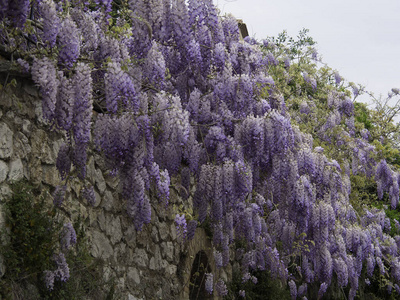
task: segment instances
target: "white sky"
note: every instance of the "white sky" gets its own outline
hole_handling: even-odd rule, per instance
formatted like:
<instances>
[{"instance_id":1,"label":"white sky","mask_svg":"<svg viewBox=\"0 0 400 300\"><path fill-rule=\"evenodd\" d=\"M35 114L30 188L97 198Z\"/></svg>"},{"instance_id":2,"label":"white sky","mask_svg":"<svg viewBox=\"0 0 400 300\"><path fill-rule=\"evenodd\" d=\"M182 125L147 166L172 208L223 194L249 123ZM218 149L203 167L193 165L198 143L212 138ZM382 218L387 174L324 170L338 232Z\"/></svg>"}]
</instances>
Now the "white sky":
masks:
<instances>
[{"instance_id":1,"label":"white sky","mask_svg":"<svg viewBox=\"0 0 400 300\"><path fill-rule=\"evenodd\" d=\"M385 98L392 87L400 88L400 0L261 0L214 0L215 4L220 8L221 14L232 13L236 18L241 19L246 23L250 36L260 40L268 36L274 36L286 29L289 35L296 38L299 31L303 28L310 29L309 34L317 43L316 47L324 62L330 67L337 70L346 80L365 85L367 90L373 92L378 97L381 93Z\"/></svg>"}]
</instances>

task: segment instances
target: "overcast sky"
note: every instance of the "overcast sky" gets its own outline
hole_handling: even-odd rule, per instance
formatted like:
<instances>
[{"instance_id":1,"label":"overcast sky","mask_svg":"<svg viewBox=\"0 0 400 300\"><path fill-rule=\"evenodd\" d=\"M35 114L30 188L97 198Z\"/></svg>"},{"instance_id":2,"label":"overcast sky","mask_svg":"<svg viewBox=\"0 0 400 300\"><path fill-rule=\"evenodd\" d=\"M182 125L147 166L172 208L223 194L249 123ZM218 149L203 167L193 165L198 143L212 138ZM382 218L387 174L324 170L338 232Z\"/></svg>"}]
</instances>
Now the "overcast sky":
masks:
<instances>
[{"instance_id":1,"label":"overcast sky","mask_svg":"<svg viewBox=\"0 0 400 300\"><path fill-rule=\"evenodd\" d=\"M241 19L246 23L250 36L260 40L268 36L274 36L286 29L291 37L296 37L301 28L306 28L310 30L309 34L317 43L316 47L324 62L332 68L337 70L346 80L365 85L368 91L372 91L377 97L381 94L386 97L388 91L395 87L400 88L400 0L277 0L214 0L215 4L220 8L221 14L232 13L236 18Z\"/></svg>"}]
</instances>

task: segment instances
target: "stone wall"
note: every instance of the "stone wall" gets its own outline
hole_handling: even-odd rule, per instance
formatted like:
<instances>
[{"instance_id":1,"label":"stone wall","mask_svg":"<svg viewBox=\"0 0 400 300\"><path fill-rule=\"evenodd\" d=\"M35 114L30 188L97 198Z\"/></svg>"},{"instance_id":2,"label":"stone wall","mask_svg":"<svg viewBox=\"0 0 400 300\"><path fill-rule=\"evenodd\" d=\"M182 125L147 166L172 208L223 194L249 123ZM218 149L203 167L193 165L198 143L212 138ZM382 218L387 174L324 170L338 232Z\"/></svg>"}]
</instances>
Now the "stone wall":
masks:
<instances>
[{"instance_id":1,"label":"stone wall","mask_svg":"<svg viewBox=\"0 0 400 300\"><path fill-rule=\"evenodd\" d=\"M214 273L214 279L222 278L228 280L231 275L231 267L219 270L215 269L210 239L201 227L196 230L195 238L188 243L181 243L177 237L174 221L175 212L172 207L182 205L188 209L191 205L191 200L183 202L171 188L171 202L167 207L163 204L159 204L156 199L152 199L152 215L151 224L146 225L140 233L136 231L132 222L127 216L124 200L120 198L118 179L108 176L101 159L97 153L89 153L86 183L75 180L68 185L65 206L66 215L73 220L80 217L86 228L91 254L104 262L103 274L105 280L112 278L116 279L118 293L125 299L190 299L190 291L189 282L192 265L197 253L201 251L206 254L210 268ZM9 90L0 92L0 202L11 194L10 183L24 179L36 186L52 191L61 181L55 165L58 151L65 138L63 135L52 130L42 117L40 95L31 81L25 78L17 78L17 86ZM93 208L80 196L81 189L87 183L94 185L97 202ZM8 270L0 258L0 278ZM4 217L0 212L0 227L4 222ZM174 184L180 178L172 178L170 183ZM0 76L2 83L5 76Z\"/></svg>"}]
</instances>

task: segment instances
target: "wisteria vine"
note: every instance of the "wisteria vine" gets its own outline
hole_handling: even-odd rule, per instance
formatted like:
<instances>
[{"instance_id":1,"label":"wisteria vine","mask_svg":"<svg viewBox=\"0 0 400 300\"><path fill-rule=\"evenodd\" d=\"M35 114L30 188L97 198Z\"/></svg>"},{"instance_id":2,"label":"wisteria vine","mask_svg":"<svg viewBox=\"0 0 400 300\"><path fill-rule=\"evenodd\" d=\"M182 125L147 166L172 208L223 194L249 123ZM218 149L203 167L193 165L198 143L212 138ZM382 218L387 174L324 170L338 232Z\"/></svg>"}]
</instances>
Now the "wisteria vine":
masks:
<instances>
[{"instance_id":1,"label":"wisteria vine","mask_svg":"<svg viewBox=\"0 0 400 300\"><path fill-rule=\"evenodd\" d=\"M300 66L300 59L285 53L278 53L272 40L266 40L260 43L250 37L241 41L236 20L231 15L220 17L211 0L192 1L176 0L130 1L127 7L113 6L113 1L56 1L0 0L1 38L7 51L19 53L25 66L29 64L31 74L41 93L43 117L53 126L67 134L67 142L61 146L57 160L57 167L64 181L74 175L85 180L88 149L100 152L111 175L118 176L128 215L138 231L150 222L152 201L149 191L154 189L158 201L168 204L171 177L181 178L183 200L192 197L195 213L194 220L178 213L175 220L182 240L192 240L197 226L208 222L211 227L216 267L221 268L233 260L240 261L243 281L257 281L252 272L265 269L288 284L292 298L307 297L321 298L331 284L349 288L348 299L355 299L363 269L371 280L376 270L390 280L388 285L400 292L400 235L390 236L390 222L382 210L365 207L363 212L356 211L350 203L351 176L361 174L376 181L378 199L388 194L392 208L398 205L400 174L384 159L378 159L367 130L357 133L354 124L354 104L343 88L343 78L336 72L330 73L331 83L326 102L330 112L322 123L316 116L313 94L321 88L321 81L311 70L302 70L295 78L287 73L293 64ZM213 274L207 274L206 285L207 292L217 291L222 296L227 294L225 282L220 279L213 283ZM314 145L314 139L335 145L347 154L335 160L323 147ZM55 278L68 279L67 269L59 267L56 271L46 273L48 287L52 288ZM95 204L94 187L85 187L82 194L91 205ZM63 238L65 250L75 241L67 225ZM54 203L61 206L65 192L65 184L56 190ZM307 122L318 124L313 136L299 128ZM292 96L284 98L281 88L283 77L285 86L291 86ZM61 254L54 258L58 266L65 265ZM317 295L312 295L308 285L318 285ZM307 54L309 59L319 60L314 50ZM360 92L356 85L351 85L355 97ZM301 99L296 110L293 106L293 99ZM195 187L191 186L191 178L195 178Z\"/></svg>"}]
</instances>

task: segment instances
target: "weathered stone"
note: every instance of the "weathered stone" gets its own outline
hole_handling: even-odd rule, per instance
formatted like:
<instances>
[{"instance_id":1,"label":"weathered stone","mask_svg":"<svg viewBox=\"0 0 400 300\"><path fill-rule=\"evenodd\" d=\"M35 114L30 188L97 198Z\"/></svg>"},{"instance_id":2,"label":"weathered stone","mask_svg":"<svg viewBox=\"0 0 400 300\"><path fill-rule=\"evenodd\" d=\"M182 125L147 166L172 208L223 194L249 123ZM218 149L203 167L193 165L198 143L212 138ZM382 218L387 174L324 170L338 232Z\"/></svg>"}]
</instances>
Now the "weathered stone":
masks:
<instances>
[{"instance_id":1,"label":"weathered stone","mask_svg":"<svg viewBox=\"0 0 400 300\"><path fill-rule=\"evenodd\" d=\"M13 133L9 127L4 123L0 123L0 158L9 158L12 156L13 152Z\"/></svg>"},{"instance_id":2,"label":"weathered stone","mask_svg":"<svg viewBox=\"0 0 400 300\"><path fill-rule=\"evenodd\" d=\"M122 243L118 243L114 248L114 261L121 265L120 269L121 268L125 269L125 266L128 265L127 260L128 262L127 256L129 255L126 250L126 244ZM121 270L122 273L125 270Z\"/></svg>"},{"instance_id":3,"label":"weathered stone","mask_svg":"<svg viewBox=\"0 0 400 300\"><path fill-rule=\"evenodd\" d=\"M145 250L144 249L136 248L135 250L133 259L136 265L140 267L144 267L144 268L148 266L149 262L148 256Z\"/></svg>"},{"instance_id":4,"label":"weathered stone","mask_svg":"<svg viewBox=\"0 0 400 300\"><path fill-rule=\"evenodd\" d=\"M132 249L136 248L136 237L137 233L133 225L130 225L127 229L124 234L124 238L128 246L132 248Z\"/></svg>"},{"instance_id":5,"label":"weathered stone","mask_svg":"<svg viewBox=\"0 0 400 300\"><path fill-rule=\"evenodd\" d=\"M105 181L107 185L111 188L115 190L118 188L119 182L119 181L117 176L113 176L109 175L106 174L105 177Z\"/></svg>"},{"instance_id":6,"label":"weathered stone","mask_svg":"<svg viewBox=\"0 0 400 300\"><path fill-rule=\"evenodd\" d=\"M91 252L94 257L99 258L106 259L112 256L113 252L113 249L110 242L106 236L102 232L95 230L93 230L92 237L92 245Z\"/></svg>"},{"instance_id":7,"label":"weathered stone","mask_svg":"<svg viewBox=\"0 0 400 300\"><path fill-rule=\"evenodd\" d=\"M128 282L130 282L132 284L140 284L140 277L139 272L136 268L130 267L128 269L127 276Z\"/></svg>"},{"instance_id":8,"label":"weathered stone","mask_svg":"<svg viewBox=\"0 0 400 300\"><path fill-rule=\"evenodd\" d=\"M119 217L113 218L115 217L111 217L106 227L106 232L110 237L111 243L114 244L118 242L122 239L122 235L120 219Z\"/></svg>"},{"instance_id":9,"label":"weathered stone","mask_svg":"<svg viewBox=\"0 0 400 300\"><path fill-rule=\"evenodd\" d=\"M156 245L154 253L155 252L154 256L150 258L150 263L149 268L152 270L161 270L162 263L162 259L161 255L160 248L158 245Z\"/></svg>"},{"instance_id":10,"label":"weathered stone","mask_svg":"<svg viewBox=\"0 0 400 300\"><path fill-rule=\"evenodd\" d=\"M106 231L107 222L106 217L104 211L101 211L99 215L98 216L97 220L100 230L104 232L105 231Z\"/></svg>"},{"instance_id":11,"label":"weathered stone","mask_svg":"<svg viewBox=\"0 0 400 300\"><path fill-rule=\"evenodd\" d=\"M36 102L35 105L35 115L38 122L43 125L47 123L46 122L44 118L43 117L42 103L40 102Z\"/></svg>"},{"instance_id":12,"label":"weathered stone","mask_svg":"<svg viewBox=\"0 0 400 300\"><path fill-rule=\"evenodd\" d=\"M29 120L25 119L24 119L22 123L22 132L29 137L31 133L31 122Z\"/></svg>"},{"instance_id":13,"label":"weathered stone","mask_svg":"<svg viewBox=\"0 0 400 300\"><path fill-rule=\"evenodd\" d=\"M5 162L0 160L0 183L2 183L7 177L9 170L8 166Z\"/></svg>"},{"instance_id":14,"label":"weathered stone","mask_svg":"<svg viewBox=\"0 0 400 300\"><path fill-rule=\"evenodd\" d=\"M102 207L107 211L111 211L115 208L116 202L115 204L115 200L111 191L107 190L106 190L102 200L101 207Z\"/></svg>"},{"instance_id":15,"label":"weathered stone","mask_svg":"<svg viewBox=\"0 0 400 300\"><path fill-rule=\"evenodd\" d=\"M42 177L43 173L42 166L39 158L30 155L30 159L28 161L28 171L30 182L35 185L37 185L41 183L42 181Z\"/></svg>"},{"instance_id":16,"label":"weathered stone","mask_svg":"<svg viewBox=\"0 0 400 300\"><path fill-rule=\"evenodd\" d=\"M6 113L6 117L11 120L14 120L15 115L13 111L11 110Z\"/></svg>"},{"instance_id":17,"label":"weathered stone","mask_svg":"<svg viewBox=\"0 0 400 300\"><path fill-rule=\"evenodd\" d=\"M24 85L23 83L23 88L24 92L31 96L35 97L36 98L40 97L39 96L38 90L34 85L25 83Z\"/></svg>"},{"instance_id":18,"label":"weathered stone","mask_svg":"<svg viewBox=\"0 0 400 300\"><path fill-rule=\"evenodd\" d=\"M88 158L87 165L86 173L87 179L89 179L94 185L95 179L95 168L94 159L92 156Z\"/></svg>"},{"instance_id":19,"label":"weathered stone","mask_svg":"<svg viewBox=\"0 0 400 300\"><path fill-rule=\"evenodd\" d=\"M96 189L94 189L95 199L96 200L94 204L94 207L98 207L100 205L101 201L101 197L99 193L98 193Z\"/></svg>"},{"instance_id":20,"label":"weathered stone","mask_svg":"<svg viewBox=\"0 0 400 300\"><path fill-rule=\"evenodd\" d=\"M42 174L42 178L43 182L52 186L56 186L60 184L61 180L59 173L56 167L52 165L43 165L42 168L43 173Z\"/></svg>"},{"instance_id":21,"label":"weathered stone","mask_svg":"<svg viewBox=\"0 0 400 300\"><path fill-rule=\"evenodd\" d=\"M172 240L172 241L176 241L177 237L176 227L175 224L171 224L170 229L171 229L170 232Z\"/></svg>"},{"instance_id":22,"label":"weathered stone","mask_svg":"<svg viewBox=\"0 0 400 300\"><path fill-rule=\"evenodd\" d=\"M170 262L174 261L173 260L174 252L174 247L172 242L164 242L160 244L162 245L161 246L164 259L165 258Z\"/></svg>"},{"instance_id":23,"label":"weathered stone","mask_svg":"<svg viewBox=\"0 0 400 300\"><path fill-rule=\"evenodd\" d=\"M138 298L130 294L128 294L128 300L143 300L143 298Z\"/></svg>"},{"instance_id":24,"label":"weathered stone","mask_svg":"<svg viewBox=\"0 0 400 300\"><path fill-rule=\"evenodd\" d=\"M58 153L61 147L65 142L63 139L59 139L53 142L51 154L50 159L54 161L55 164L58 156Z\"/></svg>"},{"instance_id":25,"label":"weathered stone","mask_svg":"<svg viewBox=\"0 0 400 300\"><path fill-rule=\"evenodd\" d=\"M1 200L1 199L5 199L11 196L12 195L12 191L8 185L4 183L5 184L0 185L0 202Z\"/></svg>"},{"instance_id":26,"label":"weathered stone","mask_svg":"<svg viewBox=\"0 0 400 300\"><path fill-rule=\"evenodd\" d=\"M6 267L4 259L2 255L0 253L0 277L1 279L4 275L6 271Z\"/></svg>"},{"instance_id":27,"label":"weathered stone","mask_svg":"<svg viewBox=\"0 0 400 300\"><path fill-rule=\"evenodd\" d=\"M101 171L100 169L96 169L95 172L95 179L96 185L99 190L100 194L103 195L106 189L106 183L103 176Z\"/></svg>"},{"instance_id":28,"label":"weathered stone","mask_svg":"<svg viewBox=\"0 0 400 300\"><path fill-rule=\"evenodd\" d=\"M14 136L14 153L20 158L26 158L31 151L31 146L30 146L28 138L21 132L17 132Z\"/></svg>"},{"instance_id":29,"label":"weathered stone","mask_svg":"<svg viewBox=\"0 0 400 300\"><path fill-rule=\"evenodd\" d=\"M17 160L11 161L9 170L8 179L10 182L14 182L22 179L24 175L23 165L21 160L19 157Z\"/></svg>"},{"instance_id":30,"label":"weathered stone","mask_svg":"<svg viewBox=\"0 0 400 300\"><path fill-rule=\"evenodd\" d=\"M167 223L161 222L159 224L159 232L161 240L165 241L165 239L166 241L169 235L169 232L168 225L166 224Z\"/></svg>"},{"instance_id":31,"label":"weathered stone","mask_svg":"<svg viewBox=\"0 0 400 300\"><path fill-rule=\"evenodd\" d=\"M38 129L32 133L31 142L32 152L36 158L37 157L43 163L49 164L53 164L55 163L55 159L54 154L52 150L48 144L49 143L48 138L48 136L44 130Z\"/></svg>"},{"instance_id":32,"label":"weathered stone","mask_svg":"<svg viewBox=\"0 0 400 300\"><path fill-rule=\"evenodd\" d=\"M139 245L146 246L148 243L150 239L150 234L149 230L146 229L148 228L143 228L142 230L137 232L137 238L136 240Z\"/></svg>"},{"instance_id":33,"label":"weathered stone","mask_svg":"<svg viewBox=\"0 0 400 300\"><path fill-rule=\"evenodd\" d=\"M167 266L165 272L167 273L165 274L172 275L176 274L177 270L177 266L172 264L171 264Z\"/></svg>"},{"instance_id":34,"label":"weathered stone","mask_svg":"<svg viewBox=\"0 0 400 300\"><path fill-rule=\"evenodd\" d=\"M152 229L151 235L153 242L158 243L159 241L158 231L156 226L153 226Z\"/></svg>"}]
</instances>

